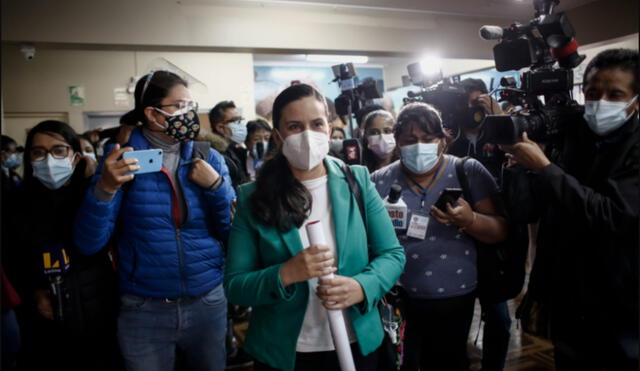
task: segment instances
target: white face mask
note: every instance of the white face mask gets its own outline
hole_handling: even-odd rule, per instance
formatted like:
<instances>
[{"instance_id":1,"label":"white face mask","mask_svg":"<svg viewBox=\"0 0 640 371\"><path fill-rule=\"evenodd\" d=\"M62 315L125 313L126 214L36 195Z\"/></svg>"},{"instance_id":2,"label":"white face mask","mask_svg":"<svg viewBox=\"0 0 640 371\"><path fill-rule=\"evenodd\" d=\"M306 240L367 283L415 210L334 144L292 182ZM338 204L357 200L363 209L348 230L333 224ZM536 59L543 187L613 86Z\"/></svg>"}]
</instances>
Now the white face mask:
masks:
<instances>
[{"instance_id":1,"label":"white face mask","mask_svg":"<svg viewBox=\"0 0 640 371\"><path fill-rule=\"evenodd\" d=\"M629 119L630 115L626 115L626 109L634 103L637 97L637 96L628 102L613 102L605 100L587 100L585 103L585 112L583 116L591 130L598 135L603 136L612 132L619 128Z\"/></svg>"},{"instance_id":2,"label":"white face mask","mask_svg":"<svg viewBox=\"0 0 640 371\"><path fill-rule=\"evenodd\" d=\"M330 149L333 153L337 154L341 152L342 152L343 146L343 139L331 139L330 142Z\"/></svg>"},{"instance_id":3,"label":"white face mask","mask_svg":"<svg viewBox=\"0 0 640 371\"><path fill-rule=\"evenodd\" d=\"M302 132L288 136L284 141L283 150L283 154L291 165L296 168L302 170L309 170L314 168L320 164L329 152L329 139L327 133L310 130L306 130Z\"/></svg>"},{"instance_id":4,"label":"white face mask","mask_svg":"<svg viewBox=\"0 0 640 371\"><path fill-rule=\"evenodd\" d=\"M367 138L368 143L367 148L374 152L378 158L383 159L388 158L396 147L396 142L393 134L381 134L377 135L372 135Z\"/></svg>"}]
</instances>

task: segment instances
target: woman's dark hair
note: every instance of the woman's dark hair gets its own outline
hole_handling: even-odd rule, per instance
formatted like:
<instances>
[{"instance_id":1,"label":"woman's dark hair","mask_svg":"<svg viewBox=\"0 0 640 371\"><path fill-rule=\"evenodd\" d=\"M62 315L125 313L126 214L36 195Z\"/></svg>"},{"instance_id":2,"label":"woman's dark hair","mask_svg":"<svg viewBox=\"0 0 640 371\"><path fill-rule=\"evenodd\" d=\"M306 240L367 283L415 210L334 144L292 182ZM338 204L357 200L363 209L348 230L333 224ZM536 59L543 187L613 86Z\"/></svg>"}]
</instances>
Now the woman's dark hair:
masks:
<instances>
[{"instance_id":1,"label":"woman's dark hair","mask_svg":"<svg viewBox=\"0 0 640 371\"><path fill-rule=\"evenodd\" d=\"M402 132L408 128L411 123L415 123L422 131L440 138L444 138L447 137L443 128L442 121L440 114L434 107L429 104L418 102L408 104L402 108L398 115L395 133L395 138L398 139Z\"/></svg>"},{"instance_id":2,"label":"woman's dark hair","mask_svg":"<svg viewBox=\"0 0 640 371\"><path fill-rule=\"evenodd\" d=\"M0 148L0 150L4 151L8 151L9 147L13 146L17 147L17 144L15 140L10 137L5 135L1 135Z\"/></svg>"},{"instance_id":3,"label":"woman's dark hair","mask_svg":"<svg viewBox=\"0 0 640 371\"><path fill-rule=\"evenodd\" d=\"M247 137L249 137L256 131L260 130L264 130L270 132L271 132L272 129L266 120L258 118L254 120L247 122Z\"/></svg>"},{"instance_id":4,"label":"woman's dark hair","mask_svg":"<svg viewBox=\"0 0 640 371\"><path fill-rule=\"evenodd\" d=\"M80 153L82 152L79 137L73 128L67 124L56 120L46 120L38 124L28 132L25 146L23 163L24 169L24 183L33 181L33 168L31 164L30 153L33 146L33 141L36 134L41 133L49 135L63 140L70 145L73 151ZM82 160L75 169L73 177L75 178L77 174L84 174L84 163Z\"/></svg>"},{"instance_id":5,"label":"woman's dark hair","mask_svg":"<svg viewBox=\"0 0 640 371\"><path fill-rule=\"evenodd\" d=\"M362 129L365 131L362 138L363 158L364 165L368 168L370 172L376 171L379 165L380 161L373 151L368 148L368 138L366 134L366 130L373 122L377 117L384 117L389 121L395 123L393 116L391 113L383 109L379 109L371 112L366 115L363 119Z\"/></svg>"},{"instance_id":6,"label":"woman's dark hair","mask_svg":"<svg viewBox=\"0 0 640 371\"><path fill-rule=\"evenodd\" d=\"M385 108L380 105L376 104L371 104L365 106L355 113L356 119L356 121L358 128L361 128L363 123L364 118L370 113L374 111L381 110L385 110L383 109Z\"/></svg>"},{"instance_id":7,"label":"woman's dark hair","mask_svg":"<svg viewBox=\"0 0 640 371\"><path fill-rule=\"evenodd\" d=\"M93 148L94 153L97 153L97 149L95 144L91 141L91 138L89 134L87 133L83 133L85 134L79 135L79 138L87 140L91 145ZM82 149L82 144L81 147Z\"/></svg>"},{"instance_id":8,"label":"woman's dark hair","mask_svg":"<svg viewBox=\"0 0 640 371\"><path fill-rule=\"evenodd\" d=\"M287 160L280 149L275 155L264 163L256 178L256 190L250 199L253 215L257 220L267 225L276 227L280 232L286 232L294 226L299 228L306 219L311 208L312 198L305 186L293 176ZM283 109L289 104L306 97L312 97L326 106L325 98L315 89L309 85L303 84L296 84L285 89L275 99L272 112L274 129L279 129Z\"/></svg>"},{"instance_id":9,"label":"woman's dark hair","mask_svg":"<svg viewBox=\"0 0 640 371\"><path fill-rule=\"evenodd\" d=\"M346 134L344 129L340 127L332 127L330 138L336 130L342 133L343 134L343 138L346 138Z\"/></svg>"},{"instance_id":10,"label":"woman's dark hair","mask_svg":"<svg viewBox=\"0 0 640 371\"><path fill-rule=\"evenodd\" d=\"M120 124L136 126L139 122L146 123L147 119L144 113L145 108L159 105L162 99L166 98L170 89L179 84L188 87L188 83L178 75L168 71L160 71L150 72L138 80L135 87L134 96L135 104L134 109L128 112L120 118Z\"/></svg>"},{"instance_id":11,"label":"woman's dark hair","mask_svg":"<svg viewBox=\"0 0 640 371\"><path fill-rule=\"evenodd\" d=\"M488 94L488 91L486 85L484 81L480 79L470 78L465 78L467 79L463 79L460 83L461 85L465 90L467 94L470 94L471 92L478 91L482 94Z\"/></svg>"}]
</instances>

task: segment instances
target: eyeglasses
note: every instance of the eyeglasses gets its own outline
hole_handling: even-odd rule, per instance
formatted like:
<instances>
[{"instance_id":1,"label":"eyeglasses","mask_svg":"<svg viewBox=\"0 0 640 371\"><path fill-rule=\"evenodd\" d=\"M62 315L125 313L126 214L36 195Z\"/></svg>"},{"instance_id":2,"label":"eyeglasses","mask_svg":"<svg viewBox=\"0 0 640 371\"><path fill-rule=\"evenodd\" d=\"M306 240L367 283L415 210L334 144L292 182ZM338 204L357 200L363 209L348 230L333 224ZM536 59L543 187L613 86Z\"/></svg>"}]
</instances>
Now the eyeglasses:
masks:
<instances>
[{"instance_id":1,"label":"eyeglasses","mask_svg":"<svg viewBox=\"0 0 640 371\"><path fill-rule=\"evenodd\" d=\"M42 161L46 159L48 152L56 159L62 159L67 158L69 154L70 146L60 145L55 145L49 150L42 147L36 147L31 149L30 154L31 160L35 162Z\"/></svg>"},{"instance_id":2,"label":"eyeglasses","mask_svg":"<svg viewBox=\"0 0 640 371\"><path fill-rule=\"evenodd\" d=\"M168 116L178 116L186 113L190 111L198 111L198 103L191 101L178 101L177 103L161 105L159 105L153 108L158 111ZM177 110L173 113L169 113L161 109L165 107L173 107Z\"/></svg>"}]
</instances>

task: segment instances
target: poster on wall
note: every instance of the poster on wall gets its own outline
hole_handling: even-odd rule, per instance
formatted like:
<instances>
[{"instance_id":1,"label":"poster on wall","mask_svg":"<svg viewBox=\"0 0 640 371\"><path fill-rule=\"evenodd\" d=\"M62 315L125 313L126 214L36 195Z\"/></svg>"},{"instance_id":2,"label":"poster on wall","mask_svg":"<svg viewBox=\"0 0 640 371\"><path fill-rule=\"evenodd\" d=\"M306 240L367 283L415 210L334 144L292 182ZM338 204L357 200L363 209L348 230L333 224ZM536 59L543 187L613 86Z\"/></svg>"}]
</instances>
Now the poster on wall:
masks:
<instances>
[{"instance_id":1,"label":"poster on wall","mask_svg":"<svg viewBox=\"0 0 640 371\"><path fill-rule=\"evenodd\" d=\"M254 78L255 84L254 91L256 107L256 114L264 117L270 120L273 102L278 94L287 87L291 85L292 81L297 81L311 85L317 89L326 97L332 101L341 93L337 83L333 81L334 75L330 67L288 66L254 66ZM360 81L369 78L382 82L384 73L382 67L356 67L357 75Z\"/></svg>"},{"instance_id":2,"label":"poster on wall","mask_svg":"<svg viewBox=\"0 0 640 371\"><path fill-rule=\"evenodd\" d=\"M77 86L73 85L68 87L69 96L70 100L70 104L73 106L83 106L85 103L86 99L85 94L85 90L83 86Z\"/></svg>"},{"instance_id":3,"label":"poster on wall","mask_svg":"<svg viewBox=\"0 0 640 371\"><path fill-rule=\"evenodd\" d=\"M129 95L127 91L127 88L123 87L119 88L114 88L113 95L114 93L114 105L117 106L121 107L125 107L129 106Z\"/></svg>"}]
</instances>

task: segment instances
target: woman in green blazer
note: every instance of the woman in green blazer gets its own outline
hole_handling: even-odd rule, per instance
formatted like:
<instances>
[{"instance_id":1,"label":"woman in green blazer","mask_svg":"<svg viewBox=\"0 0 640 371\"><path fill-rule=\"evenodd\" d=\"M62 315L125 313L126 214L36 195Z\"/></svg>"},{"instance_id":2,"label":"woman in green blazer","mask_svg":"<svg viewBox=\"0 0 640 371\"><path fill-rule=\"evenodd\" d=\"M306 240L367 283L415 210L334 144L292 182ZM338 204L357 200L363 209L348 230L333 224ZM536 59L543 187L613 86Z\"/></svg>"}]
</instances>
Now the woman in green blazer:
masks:
<instances>
[{"instance_id":1,"label":"woman in green blazer","mask_svg":"<svg viewBox=\"0 0 640 371\"><path fill-rule=\"evenodd\" d=\"M330 127L327 122L327 110L324 97L310 85L298 84L285 89L275 100L273 110L274 138L279 149L276 155L264 164L255 182L239 187L238 204L229 244L225 285L228 300L233 304L254 307L244 348L256 361L254 370L339 370L338 364L327 322L326 309L343 310L357 370L373 370L376 366L375 352L384 337L377 303L398 279L404 267L405 256L382 202L364 167L354 165L352 172L361 190L365 213L366 227L356 201L350 190L341 161L327 156ZM324 227L326 245L309 245L305 224L319 219ZM317 279L329 273L334 273L334 279Z\"/></svg>"}]
</instances>

